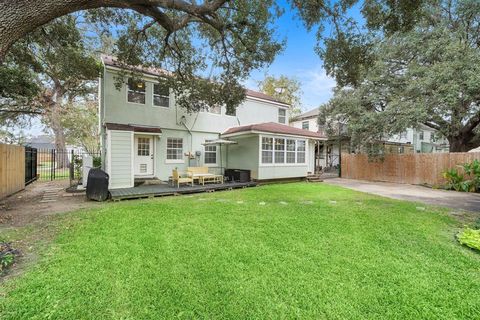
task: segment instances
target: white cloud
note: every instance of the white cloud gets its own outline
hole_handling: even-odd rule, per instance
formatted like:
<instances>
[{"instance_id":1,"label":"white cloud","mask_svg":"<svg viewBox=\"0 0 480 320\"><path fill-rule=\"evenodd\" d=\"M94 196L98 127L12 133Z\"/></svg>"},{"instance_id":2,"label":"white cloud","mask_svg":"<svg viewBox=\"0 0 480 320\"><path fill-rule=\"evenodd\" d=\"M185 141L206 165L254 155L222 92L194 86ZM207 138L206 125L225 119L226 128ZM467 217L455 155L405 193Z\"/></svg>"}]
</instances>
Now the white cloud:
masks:
<instances>
[{"instance_id":1,"label":"white cloud","mask_svg":"<svg viewBox=\"0 0 480 320\"><path fill-rule=\"evenodd\" d=\"M335 80L331 77L327 76L325 71L321 65L317 65L315 68L306 70L297 70L297 76L302 84L303 95L302 99L303 109L308 110L317 107L321 104L327 102L333 95L333 89L335 88L336 84Z\"/></svg>"}]
</instances>

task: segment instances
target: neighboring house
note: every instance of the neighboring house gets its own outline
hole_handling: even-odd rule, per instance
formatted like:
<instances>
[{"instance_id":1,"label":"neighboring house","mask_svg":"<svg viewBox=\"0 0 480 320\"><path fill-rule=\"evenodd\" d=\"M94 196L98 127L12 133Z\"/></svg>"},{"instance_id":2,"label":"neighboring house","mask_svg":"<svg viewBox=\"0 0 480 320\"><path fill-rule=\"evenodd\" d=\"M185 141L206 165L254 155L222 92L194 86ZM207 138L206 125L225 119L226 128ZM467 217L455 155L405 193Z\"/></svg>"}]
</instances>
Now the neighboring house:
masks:
<instances>
[{"instance_id":1,"label":"neighboring house","mask_svg":"<svg viewBox=\"0 0 480 320\"><path fill-rule=\"evenodd\" d=\"M420 153L449 152L449 146L448 142L438 131L424 125L420 124L418 128L408 128L404 133L390 137L381 142L384 146L387 153ZM329 136L327 141L318 143L316 153L317 161L317 166L326 167L338 165L339 155L339 141L338 136ZM315 108L300 115L290 121L290 126L320 133L325 135L323 128L318 125L319 108ZM342 152L349 152L348 140L342 146Z\"/></svg>"},{"instance_id":2,"label":"neighboring house","mask_svg":"<svg viewBox=\"0 0 480 320\"><path fill-rule=\"evenodd\" d=\"M388 139L389 142L408 144L412 145L415 153L428 153L449 152L449 145L448 140L444 137L436 130L421 124L416 128L409 128L404 132L399 135L396 135Z\"/></svg>"},{"instance_id":3,"label":"neighboring house","mask_svg":"<svg viewBox=\"0 0 480 320\"><path fill-rule=\"evenodd\" d=\"M121 69L114 58L105 56L101 58L104 66L103 75L100 81L100 121L103 167L110 176L110 188L133 187L136 179L158 178L166 181L171 175L174 168L185 172L188 166L209 166L211 170L236 169L250 170L252 179L263 180L304 177L313 171L314 145L317 140L327 140L323 135L305 130L291 128L288 124L287 112L289 105L259 92L246 90L246 100L231 114L227 114L225 107L217 107L197 113L190 114L175 104L175 97L170 90L163 90L156 84L163 71L147 68L137 68L143 75L142 80L135 83L129 79L118 91L115 86L115 77ZM231 144L205 144L219 139L228 139Z\"/></svg>"},{"instance_id":4,"label":"neighboring house","mask_svg":"<svg viewBox=\"0 0 480 320\"><path fill-rule=\"evenodd\" d=\"M24 145L29 147L38 149L40 151L45 151L49 150L56 149L55 142L55 137L52 135L37 135L39 136L34 136L30 138L27 138L24 144ZM76 152L82 152L84 151L82 147L73 145L66 145L66 151L70 153L72 150Z\"/></svg>"}]
</instances>

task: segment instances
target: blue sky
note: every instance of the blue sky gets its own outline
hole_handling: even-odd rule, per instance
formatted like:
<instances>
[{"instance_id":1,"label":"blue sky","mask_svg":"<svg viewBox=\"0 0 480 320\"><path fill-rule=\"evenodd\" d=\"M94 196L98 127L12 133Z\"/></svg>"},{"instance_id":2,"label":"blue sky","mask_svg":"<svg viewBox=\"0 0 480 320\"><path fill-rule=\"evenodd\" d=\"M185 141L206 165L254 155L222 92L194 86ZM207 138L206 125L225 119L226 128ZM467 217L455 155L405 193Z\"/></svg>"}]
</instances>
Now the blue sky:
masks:
<instances>
[{"instance_id":1,"label":"blue sky","mask_svg":"<svg viewBox=\"0 0 480 320\"><path fill-rule=\"evenodd\" d=\"M295 17L295 13L291 11L288 5L283 0L279 3L286 8L284 15L276 22L277 32L280 39L287 37L287 43L283 52L277 56L275 60L271 66L264 70L259 70L254 72L245 84L249 89L258 89L257 83L265 77L265 74L276 76L285 75L299 81L303 92L302 97L302 109L306 111L316 107L330 99L332 95L332 91L335 86L335 80L327 76L323 67L323 63L314 50L316 43L316 38L315 31L307 32L299 19Z\"/></svg>"}]
</instances>

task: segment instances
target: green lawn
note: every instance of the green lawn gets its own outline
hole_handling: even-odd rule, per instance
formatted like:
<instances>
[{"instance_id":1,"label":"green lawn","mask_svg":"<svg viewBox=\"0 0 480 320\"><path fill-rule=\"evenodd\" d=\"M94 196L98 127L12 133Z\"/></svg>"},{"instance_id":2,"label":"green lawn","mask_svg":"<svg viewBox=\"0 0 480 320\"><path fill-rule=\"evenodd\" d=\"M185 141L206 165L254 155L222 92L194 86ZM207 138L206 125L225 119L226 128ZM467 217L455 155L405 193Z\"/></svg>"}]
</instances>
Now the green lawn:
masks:
<instances>
[{"instance_id":1,"label":"green lawn","mask_svg":"<svg viewBox=\"0 0 480 320\"><path fill-rule=\"evenodd\" d=\"M480 255L457 244L454 238L459 223L440 210L417 210L418 204L385 199L327 185L297 183L266 186L235 191L109 204L100 210L78 213L83 217L61 233L39 262L21 277L8 281L0 291L0 319L190 319L194 318L215 319L307 319L474 319L480 316Z\"/></svg>"}]
</instances>

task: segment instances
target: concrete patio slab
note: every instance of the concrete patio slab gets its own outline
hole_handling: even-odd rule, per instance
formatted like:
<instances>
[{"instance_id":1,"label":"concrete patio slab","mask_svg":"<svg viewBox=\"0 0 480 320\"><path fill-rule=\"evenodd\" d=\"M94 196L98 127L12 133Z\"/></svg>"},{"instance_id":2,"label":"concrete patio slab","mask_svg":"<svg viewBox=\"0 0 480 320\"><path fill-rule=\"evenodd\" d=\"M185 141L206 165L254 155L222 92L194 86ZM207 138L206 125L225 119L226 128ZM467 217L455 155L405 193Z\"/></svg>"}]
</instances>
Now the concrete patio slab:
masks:
<instances>
[{"instance_id":1,"label":"concrete patio slab","mask_svg":"<svg viewBox=\"0 0 480 320\"><path fill-rule=\"evenodd\" d=\"M400 184L384 182L376 182L348 179L336 178L323 181L328 184L341 186L347 188L359 191L396 199L420 202L426 204L470 211L480 212L480 194L433 189L421 186L404 184Z\"/></svg>"}]
</instances>

